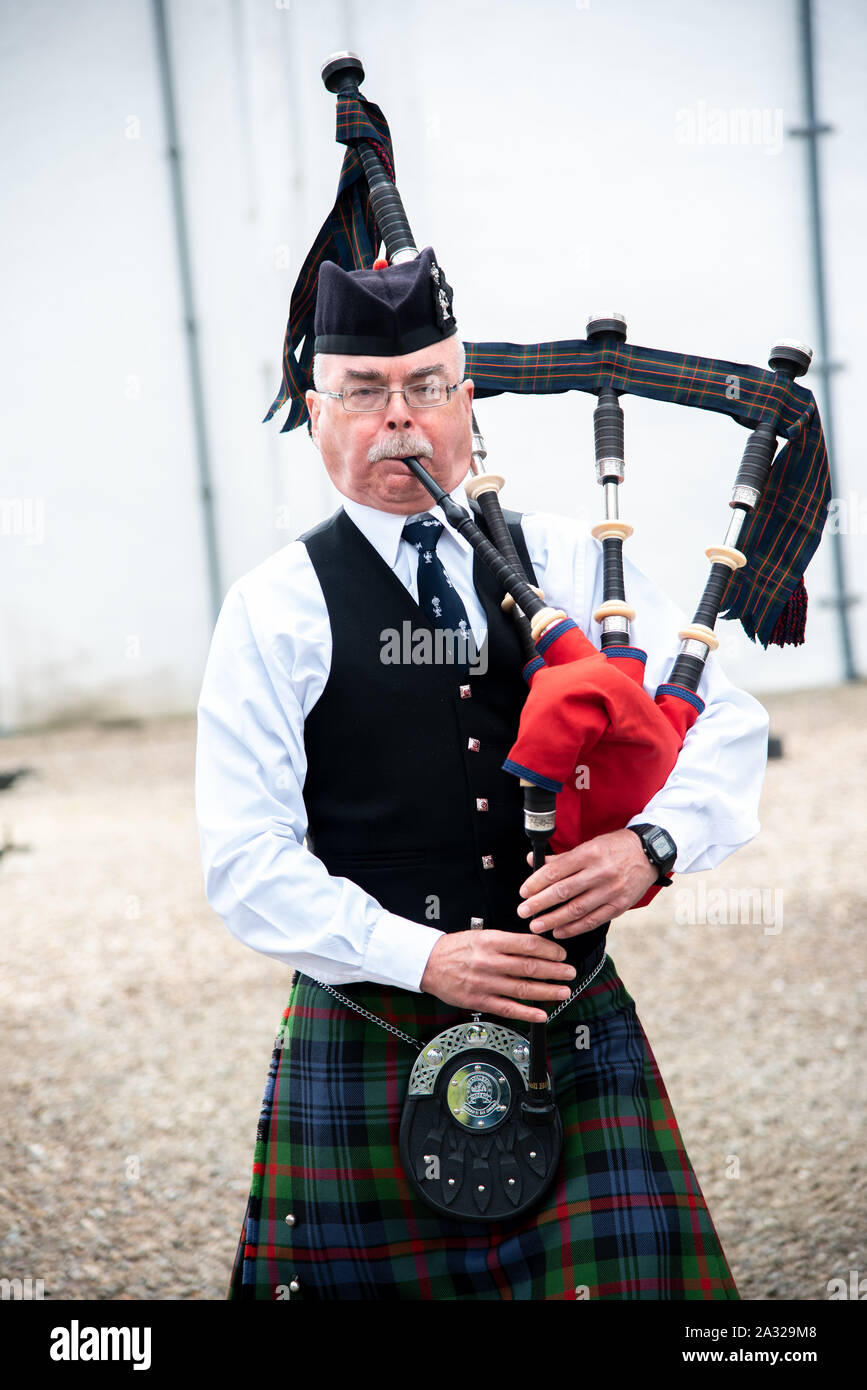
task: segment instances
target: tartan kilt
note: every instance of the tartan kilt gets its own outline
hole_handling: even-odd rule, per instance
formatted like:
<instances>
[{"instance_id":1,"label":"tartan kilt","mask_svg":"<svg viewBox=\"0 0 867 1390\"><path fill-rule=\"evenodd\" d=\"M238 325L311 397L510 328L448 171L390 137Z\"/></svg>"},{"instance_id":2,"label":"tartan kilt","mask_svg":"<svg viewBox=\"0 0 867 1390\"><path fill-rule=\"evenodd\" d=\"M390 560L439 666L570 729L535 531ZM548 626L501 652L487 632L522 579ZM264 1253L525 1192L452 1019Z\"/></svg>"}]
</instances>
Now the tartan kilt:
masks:
<instances>
[{"instance_id":1,"label":"tartan kilt","mask_svg":"<svg viewBox=\"0 0 867 1390\"><path fill-rule=\"evenodd\" d=\"M632 1001L609 957L591 985L548 1026L549 1059L564 1130L564 1148L557 1179L537 1207L517 1218L484 1224L440 1217L412 1192L400 1163L398 1141L402 1105L417 1053L408 1044L351 1011L302 974L294 983L272 1055L255 1148L252 1185L228 1294L229 1299L286 1300L512 1300L727 1300L739 1296L687 1154L660 1073ZM422 1043L468 1016L429 995L367 984L339 990Z\"/></svg>"}]
</instances>

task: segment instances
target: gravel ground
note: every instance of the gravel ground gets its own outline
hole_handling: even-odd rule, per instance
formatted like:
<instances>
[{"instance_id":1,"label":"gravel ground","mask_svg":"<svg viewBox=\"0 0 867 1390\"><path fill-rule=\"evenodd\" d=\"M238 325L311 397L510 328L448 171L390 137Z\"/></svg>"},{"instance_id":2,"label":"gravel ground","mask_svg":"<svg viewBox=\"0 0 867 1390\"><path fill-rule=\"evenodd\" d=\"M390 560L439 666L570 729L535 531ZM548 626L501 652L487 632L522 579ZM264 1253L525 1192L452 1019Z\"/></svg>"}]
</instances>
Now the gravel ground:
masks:
<instances>
[{"instance_id":1,"label":"gravel ground","mask_svg":"<svg viewBox=\"0 0 867 1390\"><path fill-rule=\"evenodd\" d=\"M0 857L3 1106L0 1193L0 1277L43 1279L46 1299L224 1299L248 1190L255 1129L273 1038L288 992L289 970L233 941L204 901L193 801L194 719L182 718L112 726L82 726L3 741L1 768L31 766L35 773L0 795L0 828L15 847ZM829 1279L867 1276L863 1108L865 953L859 934L867 897L858 842L867 822L863 770L867 763L867 694L858 686L767 697L773 733L784 740L785 757L768 764L760 837L711 874L683 876L646 911L622 917L610 934L611 953L636 1001L666 1082L689 1152L744 1299L827 1299Z\"/></svg>"}]
</instances>

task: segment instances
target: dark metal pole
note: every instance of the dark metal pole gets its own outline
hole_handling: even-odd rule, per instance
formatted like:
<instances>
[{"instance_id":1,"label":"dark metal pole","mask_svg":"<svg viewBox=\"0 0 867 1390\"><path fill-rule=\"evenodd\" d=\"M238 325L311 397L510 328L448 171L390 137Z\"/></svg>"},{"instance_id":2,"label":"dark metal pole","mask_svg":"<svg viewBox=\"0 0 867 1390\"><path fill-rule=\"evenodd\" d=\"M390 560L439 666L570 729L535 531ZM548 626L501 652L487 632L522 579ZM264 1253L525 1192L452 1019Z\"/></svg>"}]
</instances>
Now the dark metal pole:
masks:
<instances>
[{"instance_id":1,"label":"dark metal pole","mask_svg":"<svg viewBox=\"0 0 867 1390\"><path fill-rule=\"evenodd\" d=\"M164 0L153 0L153 6L168 149L176 241L186 334L189 377L194 416L200 492L207 558L208 576L212 621L216 623L223 597L217 541L197 325L179 148L173 81Z\"/></svg>"},{"instance_id":2,"label":"dark metal pole","mask_svg":"<svg viewBox=\"0 0 867 1390\"><path fill-rule=\"evenodd\" d=\"M832 402L832 375L841 365L832 361L825 288L825 266L819 164L818 138L833 131L832 126L817 119L816 108L811 0L799 0L802 67L806 124L788 131L790 135L804 138L806 142L814 288L816 306L819 361L813 364L813 373L821 378L823 403L822 420L828 452L832 496L837 497ZM849 607L859 599L846 591L844 537L838 529L830 534L836 594L824 602L837 608L845 677L849 681L857 679L848 613Z\"/></svg>"}]
</instances>

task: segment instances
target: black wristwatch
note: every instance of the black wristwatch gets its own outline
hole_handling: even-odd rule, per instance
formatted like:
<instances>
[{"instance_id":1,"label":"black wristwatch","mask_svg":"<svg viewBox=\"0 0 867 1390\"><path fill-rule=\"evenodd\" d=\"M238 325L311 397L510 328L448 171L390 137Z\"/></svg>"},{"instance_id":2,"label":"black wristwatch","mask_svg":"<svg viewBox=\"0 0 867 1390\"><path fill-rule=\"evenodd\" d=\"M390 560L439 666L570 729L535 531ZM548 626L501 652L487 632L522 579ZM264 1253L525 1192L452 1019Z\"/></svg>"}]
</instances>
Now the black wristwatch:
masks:
<instances>
[{"instance_id":1,"label":"black wristwatch","mask_svg":"<svg viewBox=\"0 0 867 1390\"><path fill-rule=\"evenodd\" d=\"M659 826L650 824L641 824L627 827L637 835L641 842L646 856L652 865L660 871L655 883L662 886L670 886L672 879L668 876L672 872L677 855L677 846L669 833Z\"/></svg>"}]
</instances>

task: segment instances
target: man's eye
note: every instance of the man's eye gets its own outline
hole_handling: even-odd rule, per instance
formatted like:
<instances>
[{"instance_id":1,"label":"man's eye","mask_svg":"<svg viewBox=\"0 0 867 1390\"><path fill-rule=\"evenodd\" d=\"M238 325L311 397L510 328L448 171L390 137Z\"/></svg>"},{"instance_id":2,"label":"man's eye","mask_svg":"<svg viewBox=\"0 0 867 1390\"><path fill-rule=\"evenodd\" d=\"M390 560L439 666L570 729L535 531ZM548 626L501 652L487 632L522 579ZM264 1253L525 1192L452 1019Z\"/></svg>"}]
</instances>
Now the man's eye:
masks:
<instances>
[{"instance_id":1,"label":"man's eye","mask_svg":"<svg viewBox=\"0 0 867 1390\"><path fill-rule=\"evenodd\" d=\"M348 393L351 400L364 400L368 399L372 396L378 393L370 388L357 388L352 390Z\"/></svg>"}]
</instances>

